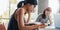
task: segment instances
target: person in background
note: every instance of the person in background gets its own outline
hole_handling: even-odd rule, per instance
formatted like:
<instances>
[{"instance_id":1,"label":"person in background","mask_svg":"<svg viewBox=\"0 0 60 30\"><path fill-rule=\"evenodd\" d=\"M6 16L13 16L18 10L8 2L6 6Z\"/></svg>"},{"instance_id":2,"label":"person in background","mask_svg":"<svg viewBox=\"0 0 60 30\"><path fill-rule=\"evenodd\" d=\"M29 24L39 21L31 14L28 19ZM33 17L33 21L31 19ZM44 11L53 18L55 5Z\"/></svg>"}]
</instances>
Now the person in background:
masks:
<instances>
[{"instance_id":1,"label":"person in background","mask_svg":"<svg viewBox=\"0 0 60 30\"><path fill-rule=\"evenodd\" d=\"M42 25L49 22L48 21L51 23L47 25L49 26L52 24L51 15L50 17L51 12L51 8L49 7L47 8L43 11L43 14L40 14L37 18L36 22L41 22L42 24Z\"/></svg>"},{"instance_id":2,"label":"person in background","mask_svg":"<svg viewBox=\"0 0 60 30\"><path fill-rule=\"evenodd\" d=\"M19 2L17 6L17 8L11 17L11 18L8 25L8 29L6 30L32 30L36 28L40 27L40 25L35 24L37 25L26 26L25 23L28 23L30 19L30 14L34 11L34 7L35 8L37 4L37 0L26 0ZM26 14L28 14L28 18L27 21L25 21L24 16ZM22 4L23 4L23 5L22 6Z\"/></svg>"}]
</instances>

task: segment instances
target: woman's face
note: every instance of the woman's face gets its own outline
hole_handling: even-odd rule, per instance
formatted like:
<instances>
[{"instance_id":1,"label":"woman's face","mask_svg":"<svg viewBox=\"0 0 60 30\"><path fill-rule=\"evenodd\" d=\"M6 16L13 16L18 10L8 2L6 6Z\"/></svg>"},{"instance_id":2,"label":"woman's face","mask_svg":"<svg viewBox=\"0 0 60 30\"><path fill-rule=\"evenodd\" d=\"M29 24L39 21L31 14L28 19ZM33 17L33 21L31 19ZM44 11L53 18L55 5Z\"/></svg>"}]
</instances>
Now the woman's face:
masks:
<instances>
[{"instance_id":1,"label":"woman's face","mask_svg":"<svg viewBox=\"0 0 60 30\"><path fill-rule=\"evenodd\" d=\"M28 8L28 12L34 12L34 5L29 5Z\"/></svg>"},{"instance_id":2,"label":"woman's face","mask_svg":"<svg viewBox=\"0 0 60 30\"><path fill-rule=\"evenodd\" d=\"M45 15L48 16L50 15L51 11L45 11Z\"/></svg>"}]
</instances>

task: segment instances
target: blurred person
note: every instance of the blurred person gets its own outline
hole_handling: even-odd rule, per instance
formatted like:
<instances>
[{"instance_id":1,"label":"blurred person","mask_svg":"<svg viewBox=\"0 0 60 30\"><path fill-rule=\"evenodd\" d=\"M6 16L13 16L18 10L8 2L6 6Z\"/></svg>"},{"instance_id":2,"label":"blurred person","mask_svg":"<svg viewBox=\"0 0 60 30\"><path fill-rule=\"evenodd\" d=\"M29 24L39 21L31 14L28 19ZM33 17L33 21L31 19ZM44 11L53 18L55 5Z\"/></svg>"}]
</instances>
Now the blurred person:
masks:
<instances>
[{"instance_id":1,"label":"blurred person","mask_svg":"<svg viewBox=\"0 0 60 30\"><path fill-rule=\"evenodd\" d=\"M43 11L43 13L38 16L36 20L36 22L41 22L43 26L46 22L47 24L49 20L50 24L48 24L48 26L52 25L52 22L50 14L51 14L51 9L52 8L48 7Z\"/></svg>"}]
</instances>

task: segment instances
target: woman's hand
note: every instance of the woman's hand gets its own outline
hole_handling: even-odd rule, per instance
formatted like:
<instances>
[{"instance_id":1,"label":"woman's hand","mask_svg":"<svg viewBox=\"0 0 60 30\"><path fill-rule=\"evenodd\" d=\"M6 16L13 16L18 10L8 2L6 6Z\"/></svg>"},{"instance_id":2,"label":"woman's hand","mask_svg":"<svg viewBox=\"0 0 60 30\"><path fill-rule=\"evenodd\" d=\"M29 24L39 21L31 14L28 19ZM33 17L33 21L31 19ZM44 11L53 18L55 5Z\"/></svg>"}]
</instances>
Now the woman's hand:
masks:
<instances>
[{"instance_id":1,"label":"woman's hand","mask_svg":"<svg viewBox=\"0 0 60 30\"><path fill-rule=\"evenodd\" d=\"M53 23L51 19L51 16L48 16L50 24L52 25Z\"/></svg>"},{"instance_id":2,"label":"woman's hand","mask_svg":"<svg viewBox=\"0 0 60 30\"><path fill-rule=\"evenodd\" d=\"M40 27L41 28L45 28L47 26L45 24L41 24Z\"/></svg>"},{"instance_id":3,"label":"woman's hand","mask_svg":"<svg viewBox=\"0 0 60 30\"><path fill-rule=\"evenodd\" d=\"M45 28L47 26L45 24L37 25L37 24L32 26L35 28Z\"/></svg>"},{"instance_id":4,"label":"woman's hand","mask_svg":"<svg viewBox=\"0 0 60 30\"><path fill-rule=\"evenodd\" d=\"M53 24L52 20L49 20L51 26Z\"/></svg>"},{"instance_id":5,"label":"woman's hand","mask_svg":"<svg viewBox=\"0 0 60 30\"><path fill-rule=\"evenodd\" d=\"M39 25L35 24L37 25L31 25L35 28L40 28L40 25Z\"/></svg>"}]
</instances>

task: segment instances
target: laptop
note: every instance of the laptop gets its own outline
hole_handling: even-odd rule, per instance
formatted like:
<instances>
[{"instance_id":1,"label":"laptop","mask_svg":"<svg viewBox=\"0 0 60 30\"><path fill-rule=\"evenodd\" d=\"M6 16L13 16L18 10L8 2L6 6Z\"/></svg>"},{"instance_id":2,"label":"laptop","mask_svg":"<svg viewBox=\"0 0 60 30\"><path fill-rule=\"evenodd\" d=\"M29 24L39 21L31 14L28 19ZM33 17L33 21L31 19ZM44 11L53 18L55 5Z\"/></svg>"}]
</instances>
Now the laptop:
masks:
<instances>
[{"instance_id":1,"label":"laptop","mask_svg":"<svg viewBox=\"0 0 60 30\"><path fill-rule=\"evenodd\" d=\"M54 20L55 26L56 28L60 28L60 13L56 13L58 14L54 14Z\"/></svg>"}]
</instances>

